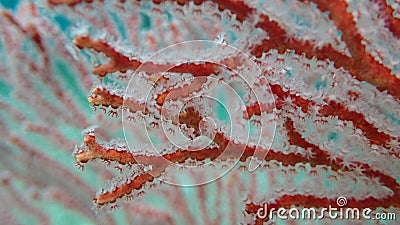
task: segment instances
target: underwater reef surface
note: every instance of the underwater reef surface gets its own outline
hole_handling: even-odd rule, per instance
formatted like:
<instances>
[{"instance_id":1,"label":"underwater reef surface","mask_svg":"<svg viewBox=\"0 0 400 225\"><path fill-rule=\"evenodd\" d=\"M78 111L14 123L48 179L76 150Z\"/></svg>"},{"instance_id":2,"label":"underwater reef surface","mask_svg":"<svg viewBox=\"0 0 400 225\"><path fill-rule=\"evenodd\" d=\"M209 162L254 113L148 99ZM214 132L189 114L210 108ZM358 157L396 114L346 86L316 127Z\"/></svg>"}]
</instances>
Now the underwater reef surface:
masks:
<instances>
[{"instance_id":1,"label":"underwater reef surface","mask_svg":"<svg viewBox=\"0 0 400 225\"><path fill-rule=\"evenodd\" d=\"M325 224L399 224L400 198L400 2L393 0L348 1L298 0L243 1L229 0L78 1L74 0L2 1L0 5L0 185L0 224ZM326 209L336 208L334 215Z\"/></svg>"}]
</instances>

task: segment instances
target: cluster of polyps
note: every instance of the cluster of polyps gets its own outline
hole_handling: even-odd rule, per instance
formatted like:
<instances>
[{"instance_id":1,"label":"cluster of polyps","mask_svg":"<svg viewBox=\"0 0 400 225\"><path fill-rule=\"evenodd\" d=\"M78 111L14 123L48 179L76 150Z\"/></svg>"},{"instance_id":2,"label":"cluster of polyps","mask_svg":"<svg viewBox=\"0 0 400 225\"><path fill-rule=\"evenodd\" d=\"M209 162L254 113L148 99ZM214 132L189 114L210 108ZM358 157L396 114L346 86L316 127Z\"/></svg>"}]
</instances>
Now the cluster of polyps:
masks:
<instances>
[{"instance_id":1,"label":"cluster of polyps","mask_svg":"<svg viewBox=\"0 0 400 225\"><path fill-rule=\"evenodd\" d=\"M275 126L275 119L273 115L274 100L267 81L258 66L244 54L234 48L218 42L196 41L179 44L166 49L144 62L137 63L136 72L128 82L121 80L117 86L101 85L94 87L88 99L92 105L112 108L109 114L113 116L122 115L125 137L128 145L114 144L102 145L97 143L92 130L87 130L83 148L78 148L75 155L78 162L83 163L93 159L100 159L117 162L130 168L134 165L141 165L146 171L137 171L137 167L130 171L125 183L114 186L97 197L95 201L99 206L113 202L152 181L156 177L170 183L184 185L194 185L203 184L214 180L230 170L236 161L244 162L254 155L258 160L249 163L253 171L264 158L272 143ZM109 45L84 37L77 37L74 41L78 47L89 46L95 49L108 49ZM161 63L171 55L179 55L179 51L192 52L196 51L195 58L185 57L179 62ZM226 165L221 166L225 171L212 177L195 176L210 170L210 166L214 169L227 161ZM194 181L185 181L179 180L184 172L198 178ZM179 176L175 178L174 171L179 166ZM221 59L214 57L225 53L225 58Z\"/></svg>"},{"instance_id":2,"label":"cluster of polyps","mask_svg":"<svg viewBox=\"0 0 400 225\"><path fill-rule=\"evenodd\" d=\"M217 107L201 97L197 99L192 97L205 90L218 88L224 83L241 85L236 74L246 73L249 67L242 65L242 58L228 51L210 54L211 61L226 65L231 71L225 70L213 63L184 63L190 54L200 54L196 51L177 54L146 61L130 52L125 53L117 43L85 34L76 36L74 42L77 47L103 53L110 61L95 67L93 73L100 77L115 76L116 72L137 71L131 83L115 80L112 86L101 84L93 89L89 99L92 105L113 108L109 113L114 116L122 115L127 123L131 124L143 122L153 138L149 145L147 134L137 126L131 131L135 136L135 142L126 146L112 147L97 143L93 133L84 138L84 147L76 153L76 158L81 164L97 158L116 162L122 165L140 164L148 168L143 172L134 174L96 197L95 202L100 206L114 202L153 181L154 177L166 176L168 166L187 162L200 170L207 161L221 162L237 158L242 164L257 153L256 148L261 146L262 152L269 151L267 156L257 158L263 162L263 168L274 172L269 178L281 175L289 179L294 179L305 171L307 182L287 182L291 187L270 181L270 189L251 194L246 209L247 213L255 214L263 202L273 202L274 208L298 205L309 207L333 204L339 194L350 196L350 205L358 208L399 207L399 129L398 120L400 116L399 67L399 40L398 19L392 15L393 8L384 1L375 1L372 6L357 2L339 1L336 5L317 0L312 3L300 1L276 2L266 5L254 2L220 1L178 1L178 5L158 0L150 11L156 13L163 12L164 7L172 6L182 16L181 20L170 23L171 33L162 37L178 37L184 33L174 29L193 11L203 15L215 9L212 16L227 17L235 21L231 27L239 38L238 44L245 53L255 56L254 60L262 74L244 79L252 88L238 88L249 92L240 98L244 103L243 107L237 106L233 119L235 133L240 126L245 129L248 121L255 126L270 122L277 126L275 141L269 150L269 139L259 146L250 138L249 142L239 133L230 135L222 119L216 121L215 129L202 129L201 124L208 117L217 117L212 109ZM257 89L274 96L276 103L253 101L250 92ZM308 25L297 24L289 12L301 16L312 15ZM176 144L162 141L179 133L188 142ZM202 136L206 137L204 148L198 149L191 141ZM159 37L149 33L147 45L153 48ZM254 32L259 36L252 38L240 33L241 29ZM378 32L374 31L374 25L383 18L385 22ZM117 6L131 9L131 4L127 3ZM150 152L152 148L160 149L157 155ZM325 38L327 33L336 37L331 40ZM330 25L325 33L323 24ZM227 150L232 150L232 154L223 155ZM199 176L197 183L205 182ZM284 15L287 21L280 21ZM275 116L267 118L270 112ZM159 130L164 132L157 137ZM282 11L274 9L281 7Z\"/></svg>"}]
</instances>

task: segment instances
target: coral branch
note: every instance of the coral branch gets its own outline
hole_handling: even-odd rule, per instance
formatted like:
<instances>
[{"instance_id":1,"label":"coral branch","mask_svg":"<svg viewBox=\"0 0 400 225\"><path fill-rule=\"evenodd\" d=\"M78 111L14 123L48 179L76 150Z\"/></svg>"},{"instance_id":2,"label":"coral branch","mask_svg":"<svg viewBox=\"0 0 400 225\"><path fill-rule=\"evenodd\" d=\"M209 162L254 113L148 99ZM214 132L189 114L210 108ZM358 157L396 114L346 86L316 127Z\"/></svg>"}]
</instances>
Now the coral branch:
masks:
<instances>
[{"instance_id":1,"label":"coral branch","mask_svg":"<svg viewBox=\"0 0 400 225\"><path fill-rule=\"evenodd\" d=\"M176 65L167 63L162 65L150 62L146 62L145 66L141 67L144 63L139 60L132 60L118 52L106 43L100 41L94 40L89 37L75 37L74 44L80 48L84 48L93 49L104 54L112 60L108 64L104 65L97 66L93 71L93 73L101 77L105 77L108 73L112 73L118 71L122 72L126 72L127 70L140 71L139 68L146 68L145 72L150 73L154 73L167 71L172 72L181 73L190 71L194 76L206 76L211 74L217 71L218 66L212 63L196 64L193 63L187 64Z\"/></svg>"},{"instance_id":2,"label":"coral branch","mask_svg":"<svg viewBox=\"0 0 400 225\"><path fill-rule=\"evenodd\" d=\"M386 18L386 26L393 34L395 36L399 39L400 39L400 19L393 16L394 11L393 7L387 4L388 3L384 0L377 0L377 3L382 5L382 9L381 7L382 12Z\"/></svg>"},{"instance_id":3,"label":"coral branch","mask_svg":"<svg viewBox=\"0 0 400 225\"><path fill-rule=\"evenodd\" d=\"M367 121L362 113L354 112L346 108L346 107L339 103L328 99L324 105L320 106L317 113L325 117L333 116L337 116L340 120L353 122L354 126L358 129L362 130L365 136L369 139L371 144L373 144L385 146L393 137L380 131L372 124ZM317 104L317 103L311 100L305 99L299 96L283 91L282 87L278 85L270 85L272 91L278 98L276 101L276 106L280 109L285 99L289 97L292 99L294 106L292 107L301 107L303 112L309 112L311 108ZM261 108L258 104L247 106L247 114L250 119L254 115L261 115L262 112L267 112L271 109L267 106L262 106Z\"/></svg>"},{"instance_id":4,"label":"coral branch","mask_svg":"<svg viewBox=\"0 0 400 225\"><path fill-rule=\"evenodd\" d=\"M363 39L356 27L353 16L347 10L347 4L343 1L332 3L328 3L324 1L317 0L313 0L323 12L328 11L330 12L330 17L335 21L335 25L343 32L342 38L346 44L351 54L353 61L350 69L344 65L342 66L348 69L355 75L357 79L366 81L374 85L382 91L386 90L398 99L400 99L400 90L394 87L400 86L400 79L390 74L391 71L375 60L371 55L367 53L365 47L362 43Z\"/></svg>"},{"instance_id":5,"label":"coral branch","mask_svg":"<svg viewBox=\"0 0 400 225\"><path fill-rule=\"evenodd\" d=\"M267 203L269 208L311 207L317 210L335 204L338 196L344 196L350 201L346 206L361 209L371 208L377 212L399 212L400 206L400 126L400 64L398 3L391 1L322 0L248 1L226 0L157 0L139 1L49 0L38 4L33 1L19 0L13 5L0 2L0 131L2 135L0 165L0 198L16 205L0 211L0 223L48 223L139 224L258 224L276 222L261 218L258 213ZM345 222L351 224L375 224L383 221L363 219ZM300 220L281 220L279 224L303 224ZM98 212L103 209L122 210L116 214ZM81 146L75 144L80 132L84 137ZM320 223L334 224L338 221L325 218ZM75 146L73 164L68 152ZM92 197L95 188L104 183L97 194ZM97 214L90 209L92 198ZM56 218L72 218L60 222Z\"/></svg>"}]
</instances>

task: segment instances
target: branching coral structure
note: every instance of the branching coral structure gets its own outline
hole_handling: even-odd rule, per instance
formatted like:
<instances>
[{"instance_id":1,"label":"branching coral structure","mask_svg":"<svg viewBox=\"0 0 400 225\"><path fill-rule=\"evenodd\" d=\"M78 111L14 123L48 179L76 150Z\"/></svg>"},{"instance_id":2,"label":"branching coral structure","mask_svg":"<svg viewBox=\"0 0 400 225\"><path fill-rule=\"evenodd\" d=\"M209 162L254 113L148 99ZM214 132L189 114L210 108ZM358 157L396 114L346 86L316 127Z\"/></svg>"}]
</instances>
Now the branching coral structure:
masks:
<instances>
[{"instance_id":1,"label":"branching coral structure","mask_svg":"<svg viewBox=\"0 0 400 225\"><path fill-rule=\"evenodd\" d=\"M0 210L2 220L8 223L25 223L16 217L17 210L26 211L38 224L49 224L56 220L44 203L58 205L95 224L338 224L397 224L400 205L400 3L395 1L375 0L368 1L280 0L265 1L207 0L99 1L49 0L45 2L20 1L14 9L2 9L0 24L1 79L0 126L3 137L0 148L5 152L1 167L2 197L17 203L18 207L10 211ZM338 208L336 218L323 209ZM72 159L61 160L75 146ZM91 197L95 205L90 210Z\"/></svg>"}]
</instances>

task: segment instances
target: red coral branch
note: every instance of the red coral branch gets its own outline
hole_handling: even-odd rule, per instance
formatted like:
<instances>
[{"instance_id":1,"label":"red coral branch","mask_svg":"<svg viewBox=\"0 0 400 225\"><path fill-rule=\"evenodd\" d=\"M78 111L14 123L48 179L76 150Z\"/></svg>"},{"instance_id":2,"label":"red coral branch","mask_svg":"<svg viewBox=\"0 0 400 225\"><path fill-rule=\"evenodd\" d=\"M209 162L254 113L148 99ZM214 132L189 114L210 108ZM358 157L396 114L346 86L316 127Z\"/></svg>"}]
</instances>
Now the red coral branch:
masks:
<instances>
[{"instance_id":1,"label":"red coral branch","mask_svg":"<svg viewBox=\"0 0 400 225\"><path fill-rule=\"evenodd\" d=\"M101 52L111 59L110 63L104 65L100 65L93 69L93 73L101 77L103 77L110 73L117 72L115 71L125 72L128 70L136 71L143 65L143 61L132 59L132 60L118 52L112 47L108 44L98 40L94 40L89 37L75 37L74 42L79 48L84 48L93 49L98 52ZM194 63L177 65L168 63L162 64L158 64L150 62L146 62L145 66L140 68L146 68L145 72L150 73L154 73L166 71L178 73L188 72L189 71L195 76L206 76L211 74L217 71L218 65L213 63L195 64Z\"/></svg>"},{"instance_id":2,"label":"red coral branch","mask_svg":"<svg viewBox=\"0 0 400 225\"><path fill-rule=\"evenodd\" d=\"M371 55L367 53L365 46L362 43L363 38L359 32L354 21L353 15L347 11L347 4L345 1L333 2L328 2L321 0L312 0L312 2L316 3L319 9L323 12L328 11L332 20L334 21L336 26L343 32L342 38L350 52L352 58L350 66L342 65L345 69L350 71L357 79L366 81L376 86L381 91L387 90L391 94L398 99L400 99L400 90L396 87L400 87L400 80L391 74L391 71L375 60Z\"/></svg>"},{"instance_id":3,"label":"red coral branch","mask_svg":"<svg viewBox=\"0 0 400 225\"><path fill-rule=\"evenodd\" d=\"M365 180L377 183L392 193L384 198L370 197L363 199L350 198L350 205L361 209L367 207L399 207L400 191L399 184L394 176L395 172L387 170L383 166L375 168L373 162L353 157L346 158L344 153L337 154L335 147L330 148L323 137L319 143L318 138L305 137L301 131L304 119L310 119L311 123L325 123L330 126L319 125L325 130L330 130L334 120L351 122L346 128L354 129L360 145L385 150L378 153L390 160L399 160L394 132L383 129L381 125L373 122L375 118L353 107L351 103L364 104L357 101L362 93L361 80L375 86L365 91L371 96L391 94L385 101L395 106L400 98L400 79L391 73L396 70L389 69L390 65L381 63L368 52L365 42L367 38L363 36L353 15L345 1L326 2L322 0L300 1L316 3L319 13L328 13L331 21L342 34L341 38L349 53L338 51L331 43L318 48L314 43L292 37L280 22L273 19L266 13L250 6L243 1L217 0L210 4L215 7L225 15L236 17L235 25L253 23L252 31L265 31L269 37L263 37L261 43L246 43L244 48L257 58L257 63L266 71L262 78L267 77L272 79L271 92L276 98L276 109L273 103L254 103L247 94L245 114L239 124L254 122L266 112L276 113L277 118L271 119L278 122L282 131L281 138L286 142L282 150L272 146L267 156L260 159L266 168L276 163L276 167L287 169L299 165L303 168L310 166L315 176L319 167L339 175L335 179L339 179L342 174L354 172ZM115 87L99 86L93 89L87 100L93 105L128 111L131 114L153 119L146 125L154 128L165 122L175 126L187 128L197 137L203 135L211 140L213 145L197 151L184 147L176 147L174 151L157 155L139 153L141 149L128 150L127 146L113 147L97 143L94 134L88 134L84 139L84 147L75 154L76 160L82 164L93 160L100 159L127 166L138 165L151 167L150 171L130 174L125 181L117 184L109 190L99 194L94 200L98 207L112 203L125 196L131 196L133 192L141 190L155 179L163 176L170 164L178 164L189 162L203 163L209 160L227 161L236 158L238 151L243 150L238 161L243 164L253 157L256 151L254 144L244 144L237 140L232 140L220 130L212 137L201 133L200 124L204 118L201 110L208 111L199 103L199 109L188 105L179 113L179 119L161 118L161 107L206 89L207 78L219 76L220 69L217 63L174 63L165 59L165 63L146 62L138 57L128 56L105 40L98 40L87 35L74 37L74 44L81 49L91 49L108 57L110 61L94 68L93 73L101 78L115 72L135 71L139 70L145 74L147 81L153 81L153 87L158 92L151 96L153 105L147 105L141 98L135 99L130 96L123 96L122 91ZM330 76L336 76L335 72L343 71L340 82L332 84L331 89L321 90L323 99L306 99L316 92L305 86L307 94L298 93L303 90L297 84L302 82L302 72L311 74L315 62L319 71L311 76L327 78L320 72L325 69ZM305 207L321 207L334 203L331 198L314 196L303 194L283 194L270 206L287 208L293 205L299 205ZM293 79L296 84L285 84L287 74L268 74L269 68L276 66L273 70L287 70L285 59L290 57L290 52L294 54L293 61L301 62L304 58L303 71L299 71L299 76ZM380 10L385 15L387 28L395 37L400 36L397 27L399 20L393 17L393 9L384 2ZM168 87L173 78L157 74L166 71L177 73L172 75L191 74L194 79L182 86ZM154 0L156 6L169 1L181 6L183 16L187 6L206 4L206 0L180 0L176 1ZM221 55L219 63L229 65L230 69L239 68L243 62L239 57L231 56L225 58ZM329 95L334 86L344 83L349 80L344 86L343 96ZM246 207L246 212L253 215L261 206L250 202ZM150 48L156 49L156 35L148 32L147 36ZM60 4L74 5L83 1L50 1L53 5ZM175 24L169 24L175 39L182 33ZM268 58L277 52L276 65L269 65ZM330 69L320 62L332 62L334 68ZM206 195L202 189L199 194L201 200ZM251 186L251 198L257 191ZM160 7L152 10L162 14ZM254 86L268 84L253 82ZM233 151L218 158L227 150ZM164 30L156 30L164 36ZM345 85L354 85L353 89ZM232 81L231 88L236 85ZM117 115L113 111L108 114ZM204 202L200 207L205 208Z\"/></svg>"},{"instance_id":4,"label":"red coral branch","mask_svg":"<svg viewBox=\"0 0 400 225\"><path fill-rule=\"evenodd\" d=\"M393 34L395 36L399 39L400 39L400 19L393 16L394 11L393 7L387 4L386 0L376 0L378 4L380 4L382 5L381 10L385 17L387 24L386 22L386 26Z\"/></svg>"}]
</instances>

